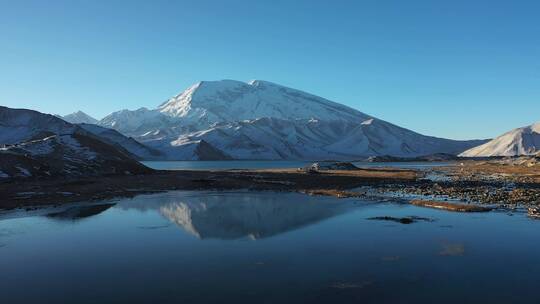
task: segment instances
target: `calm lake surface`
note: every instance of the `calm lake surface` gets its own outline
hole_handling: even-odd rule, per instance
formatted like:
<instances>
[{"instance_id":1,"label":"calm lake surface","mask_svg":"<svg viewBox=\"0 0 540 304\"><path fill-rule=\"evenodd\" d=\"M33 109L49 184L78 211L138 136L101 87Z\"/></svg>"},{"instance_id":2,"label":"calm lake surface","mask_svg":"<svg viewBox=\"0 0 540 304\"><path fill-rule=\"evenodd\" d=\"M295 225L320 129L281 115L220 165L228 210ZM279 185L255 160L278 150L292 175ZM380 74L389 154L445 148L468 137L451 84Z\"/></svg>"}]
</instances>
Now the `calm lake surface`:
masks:
<instances>
[{"instance_id":1,"label":"calm lake surface","mask_svg":"<svg viewBox=\"0 0 540 304\"><path fill-rule=\"evenodd\" d=\"M0 292L3 303L330 303L538 303L538 283L540 279L540 223L517 212L512 216L501 212L462 214L397 204L365 202L354 199L338 199L330 197L313 197L295 193L249 192L170 192L113 201L108 204L75 207L30 213L3 214L0 220ZM434 219L408 225L367 219L379 216L419 216Z\"/></svg>"},{"instance_id":2,"label":"calm lake surface","mask_svg":"<svg viewBox=\"0 0 540 304\"><path fill-rule=\"evenodd\" d=\"M199 170L220 169L224 170L231 169L265 169L288 168L299 168L314 163L311 161L251 161L247 160L245 161L143 161L142 163L151 168L162 170L178 170L182 169ZM452 162L385 162L381 163L367 162L353 162L356 166L363 167L393 167L418 169L449 165Z\"/></svg>"}]
</instances>

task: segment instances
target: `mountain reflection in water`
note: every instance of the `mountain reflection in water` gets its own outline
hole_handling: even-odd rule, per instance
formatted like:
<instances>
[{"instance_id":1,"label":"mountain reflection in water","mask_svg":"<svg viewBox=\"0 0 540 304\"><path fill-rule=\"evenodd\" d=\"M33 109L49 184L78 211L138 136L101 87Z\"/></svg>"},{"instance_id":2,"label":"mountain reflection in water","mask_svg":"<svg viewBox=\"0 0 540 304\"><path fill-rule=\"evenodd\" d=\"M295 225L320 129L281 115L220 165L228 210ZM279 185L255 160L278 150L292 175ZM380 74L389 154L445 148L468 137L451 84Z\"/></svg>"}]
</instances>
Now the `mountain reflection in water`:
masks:
<instances>
[{"instance_id":1,"label":"mountain reflection in water","mask_svg":"<svg viewBox=\"0 0 540 304\"><path fill-rule=\"evenodd\" d=\"M120 203L117 207L125 209L156 210L164 217L200 239L236 239L243 238L258 239L268 237L306 226L343 213L354 207L353 200L329 198L317 198L295 193L281 193L276 197L272 193L238 192L221 194L210 192L200 193L195 195L177 194L173 192L168 195L138 197L132 200Z\"/></svg>"},{"instance_id":2,"label":"mountain reflection in water","mask_svg":"<svg viewBox=\"0 0 540 304\"><path fill-rule=\"evenodd\" d=\"M45 215L49 218L60 220L78 220L94 216L99 214L107 210L116 204L107 203L105 204L85 205L69 207L60 211L56 211Z\"/></svg>"},{"instance_id":3,"label":"mountain reflection in water","mask_svg":"<svg viewBox=\"0 0 540 304\"><path fill-rule=\"evenodd\" d=\"M482 214L457 213L411 205L380 202L366 203L360 200L277 192L232 191L228 192L196 191L182 191L138 196L94 203L111 205L68 205L28 211L16 210L0 219L0 286L2 303L331 303L450 303L473 302L506 303L538 303L538 285L540 274L538 231L540 223L519 212L490 212ZM423 219L407 226L394 221L374 221L373 219Z\"/></svg>"}]
</instances>

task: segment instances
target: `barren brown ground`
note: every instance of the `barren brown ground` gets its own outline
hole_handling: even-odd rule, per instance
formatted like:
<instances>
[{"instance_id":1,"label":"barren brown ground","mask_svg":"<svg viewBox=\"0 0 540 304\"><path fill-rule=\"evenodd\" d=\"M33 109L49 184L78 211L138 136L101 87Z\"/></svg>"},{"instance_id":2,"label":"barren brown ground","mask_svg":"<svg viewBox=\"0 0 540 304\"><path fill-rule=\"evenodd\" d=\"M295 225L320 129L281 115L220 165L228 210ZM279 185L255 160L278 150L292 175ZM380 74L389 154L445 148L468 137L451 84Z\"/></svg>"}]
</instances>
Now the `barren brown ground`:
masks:
<instances>
[{"instance_id":1,"label":"barren brown ground","mask_svg":"<svg viewBox=\"0 0 540 304\"><path fill-rule=\"evenodd\" d=\"M453 166L442 168L449 173L455 176L463 179L467 178L474 179L479 179L489 177L518 182L535 183L540 184L540 165L527 166L526 164L519 164L505 163L501 161L465 161Z\"/></svg>"},{"instance_id":2,"label":"barren brown ground","mask_svg":"<svg viewBox=\"0 0 540 304\"><path fill-rule=\"evenodd\" d=\"M453 177L453 181L443 182L422 180L423 173L419 171L390 168L372 168L368 169L323 171L319 173L308 173L294 169L238 170L205 171L201 170L153 171L149 174L120 176L93 177L67 180L58 179L20 180L0 183L0 209L6 209L108 199L118 197L129 197L139 194L175 190L227 190L238 189L284 191L294 191L314 195L328 195L338 197L364 197L365 193L354 192L349 190L363 186L370 186L382 193L389 191L427 195L444 195L465 201L504 205L521 203L536 205L540 205L540 170L539 166L507 165L498 163L481 161L466 161L452 166L435 169ZM507 190L505 186L513 183L513 188ZM436 203L449 204L445 201Z\"/></svg>"},{"instance_id":3,"label":"barren brown ground","mask_svg":"<svg viewBox=\"0 0 540 304\"><path fill-rule=\"evenodd\" d=\"M411 204L418 206L440 209L451 211L462 212L486 212L492 210L492 208L482 206L466 204L451 203L442 201L426 200L411 200Z\"/></svg>"}]
</instances>

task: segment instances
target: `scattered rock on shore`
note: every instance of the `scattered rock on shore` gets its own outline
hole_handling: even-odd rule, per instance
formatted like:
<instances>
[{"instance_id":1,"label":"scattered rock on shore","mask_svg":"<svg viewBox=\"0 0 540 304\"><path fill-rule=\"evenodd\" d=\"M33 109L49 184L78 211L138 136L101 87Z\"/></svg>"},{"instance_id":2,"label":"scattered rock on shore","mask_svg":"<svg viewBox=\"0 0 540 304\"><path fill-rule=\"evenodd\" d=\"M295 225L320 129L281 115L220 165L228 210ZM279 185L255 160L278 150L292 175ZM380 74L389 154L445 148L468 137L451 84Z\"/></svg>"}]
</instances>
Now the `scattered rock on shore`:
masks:
<instances>
[{"instance_id":1,"label":"scattered rock on shore","mask_svg":"<svg viewBox=\"0 0 540 304\"><path fill-rule=\"evenodd\" d=\"M485 212L493 210L489 207L467 204L462 204L445 202L441 201L425 200L411 200L411 204L418 206L440 209L451 211L464 212Z\"/></svg>"},{"instance_id":2,"label":"scattered rock on shore","mask_svg":"<svg viewBox=\"0 0 540 304\"><path fill-rule=\"evenodd\" d=\"M331 196L333 196L339 198L361 197L365 196L364 195L363 193L354 192L350 191L346 191L333 189L318 189L320 190L315 190L301 191L299 192L304 193L310 195Z\"/></svg>"}]
</instances>

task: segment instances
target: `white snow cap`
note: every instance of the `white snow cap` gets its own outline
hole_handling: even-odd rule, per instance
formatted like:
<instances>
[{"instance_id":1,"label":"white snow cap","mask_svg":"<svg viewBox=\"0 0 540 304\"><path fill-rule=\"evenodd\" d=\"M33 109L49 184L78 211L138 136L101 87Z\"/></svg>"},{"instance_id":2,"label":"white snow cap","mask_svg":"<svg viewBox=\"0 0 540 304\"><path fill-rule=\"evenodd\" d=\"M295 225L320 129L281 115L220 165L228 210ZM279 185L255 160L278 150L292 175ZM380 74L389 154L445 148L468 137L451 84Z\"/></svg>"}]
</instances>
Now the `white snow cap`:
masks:
<instances>
[{"instance_id":1,"label":"white snow cap","mask_svg":"<svg viewBox=\"0 0 540 304\"><path fill-rule=\"evenodd\" d=\"M306 92L263 80L253 80L246 82L231 80L198 82L160 105L154 110L123 111L114 113L99 121L101 126L113 128L152 147L166 152L170 159L186 159L182 157L195 157L192 152L211 147L215 153L221 152L235 159L355 159L376 155L415 156L436 153L458 153L484 142L472 141L455 141L425 136L376 118L349 107Z\"/></svg>"},{"instance_id":2,"label":"white snow cap","mask_svg":"<svg viewBox=\"0 0 540 304\"><path fill-rule=\"evenodd\" d=\"M220 121L235 121L268 117L282 119L303 119L348 120L368 119L369 116L351 108L308 93L276 84L271 82L259 80L252 80L247 83L233 80L222 80L220 81L201 81L190 87L181 93L170 99L159 107L159 111L164 114L175 117L181 117L194 120L206 119L213 122Z\"/></svg>"}]
</instances>

